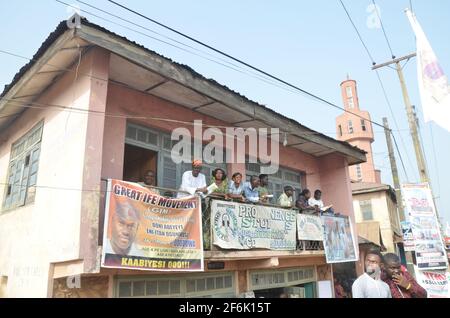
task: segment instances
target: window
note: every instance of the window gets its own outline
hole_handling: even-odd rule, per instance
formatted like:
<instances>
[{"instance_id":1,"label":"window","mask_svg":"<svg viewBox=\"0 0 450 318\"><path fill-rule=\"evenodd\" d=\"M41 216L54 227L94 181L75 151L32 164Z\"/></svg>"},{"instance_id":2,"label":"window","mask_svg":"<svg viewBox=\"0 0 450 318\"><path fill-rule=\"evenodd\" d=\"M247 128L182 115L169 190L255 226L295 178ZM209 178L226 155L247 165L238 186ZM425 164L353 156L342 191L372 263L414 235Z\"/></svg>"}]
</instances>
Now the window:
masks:
<instances>
[{"instance_id":1,"label":"window","mask_svg":"<svg viewBox=\"0 0 450 318\"><path fill-rule=\"evenodd\" d=\"M43 122L40 122L22 137L12 145L9 166L9 170L7 179L7 183L3 205L3 209L12 209L33 202L35 195L35 187L37 179L41 140L43 126Z\"/></svg>"},{"instance_id":2,"label":"window","mask_svg":"<svg viewBox=\"0 0 450 318\"><path fill-rule=\"evenodd\" d=\"M351 97L349 98L348 99L348 104L349 108L352 108L353 110L354 106L354 102L352 97Z\"/></svg>"},{"instance_id":3,"label":"window","mask_svg":"<svg viewBox=\"0 0 450 318\"><path fill-rule=\"evenodd\" d=\"M347 88L346 86L346 92L347 98L349 98L353 97L352 93L352 89L349 85Z\"/></svg>"},{"instance_id":4,"label":"window","mask_svg":"<svg viewBox=\"0 0 450 318\"><path fill-rule=\"evenodd\" d=\"M312 267L299 267L301 268L289 269L284 270L280 269L275 271L273 270L251 271L250 274L250 286L252 290L257 290L290 286L315 281L316 279L315 269Z\"/></svg>"},{"instance_id":5,"label":"window","mask_svg":"<svg viewBox=\"0 0 450 318\"><path fill-rule=\"evenodd\" d=\"M362 180L362 174L361 165L359 164L357 165L356 166L356 170L357 180L360 181Z\"/></svg>"},{"instance_id":6,"label":"window","mask_svg":"<svg viewBox=\"0 0 450 318\"><path fill-rule=\"evenodd\" d=\"M291 185L294 189L294 199L298 196L301 191L302 187L302 182L303 174L295 171L284 168L279 168L276 174L269 175L269 183L267 187L270 194L273 194L273 198L269 202L276 204L278 198L284 191L284 186ZM261 165L257 163L249 163L247 157L246 170L246 181L249 181L251 175L259 176L261 169L260 170Z\"/></svg>"},{"instance_id":7,"label":"window","mask_svg":"<svg viewBox=\"0 0 450 318\"><path fill-rule=\"evenodd\" d=\"M145 152L140 152L144 155L138 156L139 152L136 148L125 157L124 167L130 167L129 171L137 173L124 173L124 179L131 181L135 181L135 177L139 178L139 174L150 167L157 172L157 186L172 189L178 189L181 184L181 179L184 172L191 169L191 163L186 163L176 164L171 157L171 152L172 148L178 141L172 141L170 135L165 133L132 123L127 123L125 144L144 149L149 150ZM209 164L204 161L202 172L206 178L206 182L209 183L212 170L216 168L222 168L226 173L227 167L224 159L222 163L215 163ZM191 154L193 154L194 144L192 142ZM222 151L225 159L226 151ZM134 167L138 165L143 167Z\"/></svg>"},{"instance_id":8,"label":"window","mask_svg":"<svg viewBox=\"0 0 450 318\"><path fill-rule=\"evenodd\" d=\"M124 298L135 297L139 298L176 297L235 297L235 288L233 274L229 273L223 273L219 274L213 274L191 275L187 277L173 277L168 278L164 277L125 278L118 278L116 294L119 298Z\"/></svg>"},{"instance_id":9,"label":"window","mask_svg":"<svg viewBox=\"0 0 450 318\"><path fill-rule=\"evenodd\" d=\"M361 119L361 125L362 131L366 131L366 129L365 120L363 119Z\"/></svg>"},{"instance_id":10,"label":"window","mask_svg":"<svg viewBox=\"0 0 450 318\"><path fill-rule=\"evenodd\" d=\"M366 200L362 201L359 201L362 217L363 221L368 221L373 220L373 217L371 200Z\"/></svg>"},{"instance_id":11,"label":"window","mask_svg":"<svg viewBox=\"0 0 450 318\"><path fill-rule=\"evenodd\" d=\"M351 134L353 133L353 127L352 122L350 119L348 122L348 133Z\"/></svg>"},{"instance_id":12,"label":"window","mask_svg":"<svg viewBox=\"0 0 450 318\"><path fill-rule=\"evenodd\" d=\"M342 127L340 124L338 127L340 137L341 136L343 135Z\"/></svg>"}]
</instances>

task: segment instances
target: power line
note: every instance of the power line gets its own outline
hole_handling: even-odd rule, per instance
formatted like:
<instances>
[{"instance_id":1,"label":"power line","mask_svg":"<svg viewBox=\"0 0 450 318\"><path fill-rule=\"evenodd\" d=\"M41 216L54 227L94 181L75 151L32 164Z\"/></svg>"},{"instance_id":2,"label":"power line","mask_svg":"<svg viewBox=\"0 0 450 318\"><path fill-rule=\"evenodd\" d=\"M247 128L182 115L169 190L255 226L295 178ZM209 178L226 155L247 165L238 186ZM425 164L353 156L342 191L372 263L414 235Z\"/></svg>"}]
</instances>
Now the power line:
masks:
<instances>
[{"instance_id":1,"label":"power line","mask_svg":"<svg viewBox=\"0 0 450 318\"><path fill-rule=\"evenodd\" d=\"M317 100L348 113L352 114L355 116L368 121L377 126L384 128L385 127L381 124L373 121L362 116L352 112L344 108L326 100L297 86L286 81L261 69L239 59L232 56L205 43L194 38L164 24L159 22L144 15L121 4L111 0L107 0L110 2L132 13L156 24L192 41L215 52L258 72L285 85L292 88Z\"/></svg>"},{"instance_id":2,"label":"power line","mask_svg":"<svg viewBox=\"0 0 450 318\"><path fill-rule=\"evenodd\" d=\"M382 20L380 15L376 3L375 5L375 0L372 0L372 2L374 6L377 16L380 22L381 27L385 38L389 49L390 50L392 59L395 59L395 55L394 54L391 46L386 33Z\"/></svg>"},{"instance_id":3,"label":"power line","mask_svg":"<svg viewBox=\"0 0 450 318\"><path fill-rule=\"evenodd\" d=\"M148 116L132 115L125 115L117 113L111 113L100 111L96 111L88 109L67 106L63 105L42 103L36 102L27 102L26 105L15 105L11 107L14 107L34 109L42 109L55 108L56 110L79 114L91 114L103 116L107 117L129 119L152 120L172 122L183 124L193 125L193 122L188 121L176 120L171 118L165 117ZM336 132L313 132L304 132L299 134L304 135L313 135L332 134L336 134ZM203 126L211 128L221 128L225 129L230 127L228 126L203 124ZM11 103L22 104L23 102L2 97L0 100L4 100ZM18 115L16 114L8 114L4 116L0 116L0 118L14 116ZM384 131L372 131L375 133L384 133Z\"/></svg>"},{"instance_id":4,"label":"power line","mask_svg":"<svg viewBox=\"0 0 450 318\"><path fill-rule=\"evenodd\" d=\"M354 23L347 9L342 0L339 0L348 17L349 20L353 26L353 27L356 32L361 43L365 49L367 54L372 62L372 65L376 65L376 63L375 61L362 38L361 34L360 34L358 29Z\"/></svg>"},{"instance_id":5,"label":"power line","mask_svg":"<svg viewBox=\"0 0 450 318\"><path fill-rule=\"evenodd\" d=\"M388 106L394 122L394 124L398 132L399 131L400 132L399 126L395 116L393 110L392 106L388 97L383 83L379 74L378 70L374 70L376 71L377 78L382 89L383 94L386 102ZM405 150L406 156L410 167L413 167L412 162L408 153L406 144L403 137L401 133L399 133L400 139L402 145Z\"/></svg>"},{"instance_id":6,"label":"power line","mask_svg":"<svg viewBox=\"0 0 450 318\"><path fill-rule=\"evenodd\" d=\"M227 63L239 68L237 69L234 67L224 64L220 62L196 53L168 42L129 27L123 25L102 17L86 10L77 8L63 1L59 0L54 0L59 3L78 10L92 16L107 22L121 27L128 30L132 31L149 38L159 42L165 44L183 51L193 55L207 60L238 72L252 77L260 80L267 83L286 90L293 92L282 85L277 84L269 79L262 76L260 74L252 73L235 64L228 62ZM178 41L168 37L165 37L171 40L193 49L212 56L214 56L206 52L202 51ZM140 27L144 29L149 30L159 35L159 33L144 27ZM134 23L125 19L121 19L134 25L138 25ZM114 17L120 18L115 15L108 13ZM98 10L102 9L90 6ZM220 59L224 61L226 60Z\"/></svg>"},{"instance_id":7,"label":"power line","mask_svg":"<svg viewBox=\"0 0 450 318\"><path fill-rule=\"evenodd\" d=\"M349 13L345 5L342 0L339 0L343 8L346 13L349 20L358 36L359 39L366 51L368 56L372 63L372 65L376 65L376 64L373 58L359 31ZM393 112L391 104L388 97L380 76L377 69L376 74L383 93L385 99L387 103L397 129L398 131L399 129L396 119ZM406 145L401 134L399 134L400 138L405 149L406 154L410 165L412 167ZM406 171L400 151L397 148L397 151L402 162L403 169L406 177L408 179ZM391 129L390 131L391 134L396 141ZM395 146L398 148L398 145ZM377 11L376 7L375 8Z\"/></svg>"},{"instance_id":8,"label":"power line","mask_svg":"<svg viewBox=\"0 0 450 318\"><path fill-rule=\"evenodd\" d=\"M270 77L268 78L256 73L249 73L248 70L229 62L226 62L239 68L237 69L193 52L154 37L123 25L104 18L85 10L77 8L60 0L54 0L57 2L79 10L87 14L121 27L145 36L160 42L182 50L186 52L205 59L251 77L258 79L266 83L293 93L302 93L299 95L308 97L334 107L368 121L374 124L384 128L381 124L378 123L340 107L317 96L294 86L283 83L284 86L278 84L274 81L280 82L278 79L273 80L274 77L269 74ZM89 5L91 7L106 13L114 17L118 17L115 15L110 13L105 10ZM212 56L211 54L197 49L178 41L177 42L193 49ZM149 29L138 25L142 28L149 30L157 34L161 34ZM125 19L120 19L136 25L137 24ZM170 40L176 41L173 39L169 37ZM225 60L219 58L220 60L225 61ZM85 2L79 1L81 3Z\"/></svg>"},{"instance_id":9,"label":"power line","mask_svg":"<svg viewBox=\"0 0 450 318\"><path fill-rule=\"evenodd\" d=\"M393 138L395 147L399 156L402 165L403 171L404 171L407 182L409 182L409 178L407 172L407 171L404 164L403 159L400 152L395 136L391 130L391 134Z\"/></svg>"}]
</instances>

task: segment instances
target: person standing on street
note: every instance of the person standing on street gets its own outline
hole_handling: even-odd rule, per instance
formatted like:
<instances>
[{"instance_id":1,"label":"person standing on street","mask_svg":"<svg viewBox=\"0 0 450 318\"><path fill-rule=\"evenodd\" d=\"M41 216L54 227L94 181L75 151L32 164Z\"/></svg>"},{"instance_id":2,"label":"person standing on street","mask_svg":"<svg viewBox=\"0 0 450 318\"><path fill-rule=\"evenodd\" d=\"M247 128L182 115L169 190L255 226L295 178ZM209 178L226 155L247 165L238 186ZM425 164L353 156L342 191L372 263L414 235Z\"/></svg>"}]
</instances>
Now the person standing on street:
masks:
<instances>
[{"instance_id":1,"label":"person standing on street","mask_svg":"<svg viewBox=\"0 0 450 318\"><path fill-rule=\"evenodd\" d=\"M392 298L390 289L388 285L381 280L381 272L383 264L383 258L379 250L372 249L367 252L365 259L365 273L358 278L352 285L352 292L353 298Z\"/></svg>"},{"instance_id":2,"label":"person standing on street","mask_svg":"<svg viewBox=\"0 0 450 318\"><path fill-rule=\"evenodd\" d=\"M382 277L383 281L389 285L392 296L392 298L427 298L427 294L426 290L419 285L413 277L409 274L405 268L401 265L399 257L395 254L391 253L384 254L384 263L385 263Z\"/></svg>"}]
</instances>

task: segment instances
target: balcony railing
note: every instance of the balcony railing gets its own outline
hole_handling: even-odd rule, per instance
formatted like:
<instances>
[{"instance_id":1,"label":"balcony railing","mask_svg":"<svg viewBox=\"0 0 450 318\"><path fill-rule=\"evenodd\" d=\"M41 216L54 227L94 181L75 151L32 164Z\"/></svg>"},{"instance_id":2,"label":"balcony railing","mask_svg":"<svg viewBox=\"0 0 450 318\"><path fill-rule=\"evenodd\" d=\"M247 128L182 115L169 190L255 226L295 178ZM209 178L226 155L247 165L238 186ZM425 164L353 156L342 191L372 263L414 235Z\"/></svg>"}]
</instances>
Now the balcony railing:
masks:
<instances>
[{"instance_id":1,"label":"balcony railing","mask_svg":"<svg viewBox=\"0 0 450 318\"><path fill-rule=\"evenodd\" d=\"M202 202L202 216L203 238L203 246L205 251L216 250L220 250L222 249L212 244L211 236L213 235L211 225L211 204L212 200L218 200L240 202L238 201L229 199L225 200L224 196L216 195L218 196L211 195L210 197ZM323 241L297 240L296 249L298 251L324 251ZM246 204L250 204L257 205L280 208L280 206L268 203L250 203L246 202ZM302 213L296 208L290 209L298 213ZM231 251L228 248L227 251Z\"/></svg>"},{"instance_id":2,"label":"balcony railing","mask_svg":"<svg viewBox=\"0 0 450 318\"><path fill-rule=\"evenodd\" d=\"M240 250L236 249L222 249L213 244L211 239L213 235L211 225L211 204L212 200L220 200L230 202L230 201L239 202L234 200L225 200L224 196L216 195L209 195L206 199L202 199L202 217L203 239L203 249L206 251L211 251L236 252ZM315 241L297 240L296 245L296 252L306 251L324 251L323 241ZM102 191L103 197L100 203L99 228L99 245L103 245L103 235L106 197L105 192ZM158 187L148 187L158 189L161 194L168 197L176 197L176 194L181 191L173 189ZM280 208L280 206L268 203L247 203L245 204L249 204ZM302 213L296 208L290 209L297 212L295 213ZM246 251L251 253L251 249Z\"/></svg>"}]
</instances>

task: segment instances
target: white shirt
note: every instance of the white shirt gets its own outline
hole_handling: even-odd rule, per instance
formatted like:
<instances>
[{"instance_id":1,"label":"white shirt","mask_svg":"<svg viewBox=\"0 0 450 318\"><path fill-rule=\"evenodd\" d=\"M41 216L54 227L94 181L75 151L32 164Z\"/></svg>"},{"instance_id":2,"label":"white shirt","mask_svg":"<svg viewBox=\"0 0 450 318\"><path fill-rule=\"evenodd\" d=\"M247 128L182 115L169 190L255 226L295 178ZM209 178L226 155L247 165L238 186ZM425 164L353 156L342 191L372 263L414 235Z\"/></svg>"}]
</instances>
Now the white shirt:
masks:
<instances>
[{"instance_id":1,"label":"white shirt","mask_svg":"<svg viewBox=\"0 0 450 318\"><path fill-rule=\"evenodd\" d=\"M317 200L313 197L312 197L308 200L308 204L311 206L315 206L316 204L321 210L324 206L324 204L322 200Z\"/></svg>"},{"instance_id":2,"label":"white shirt","mask_svg":"<svg viewBox=\"0 0 450 318\"><path fill-rule=\"evenodd\" d=\"M204 174L200 173L199 173L197 177L192 176L192 171L187 171L183 173L181 185L179 190L181 191L185 191L191 194L191 195L195 195L196 189L204 187L206 187L206 179ZM188 196L187 194L182 193L178 193L176 198L180 198Z\"/></svg>"},{"instance_id":3,"label":"white shirt","mask_svg":"<svg viewBox=\"0 0 450 318\"><path fill-rule=\"evenodd\" d=\"M381 280L376 280L374 279L366 273L364 273L353 283L352 288L352 292L353 298L392 298L389 286Z\"/></svg>"}]
</instances>

